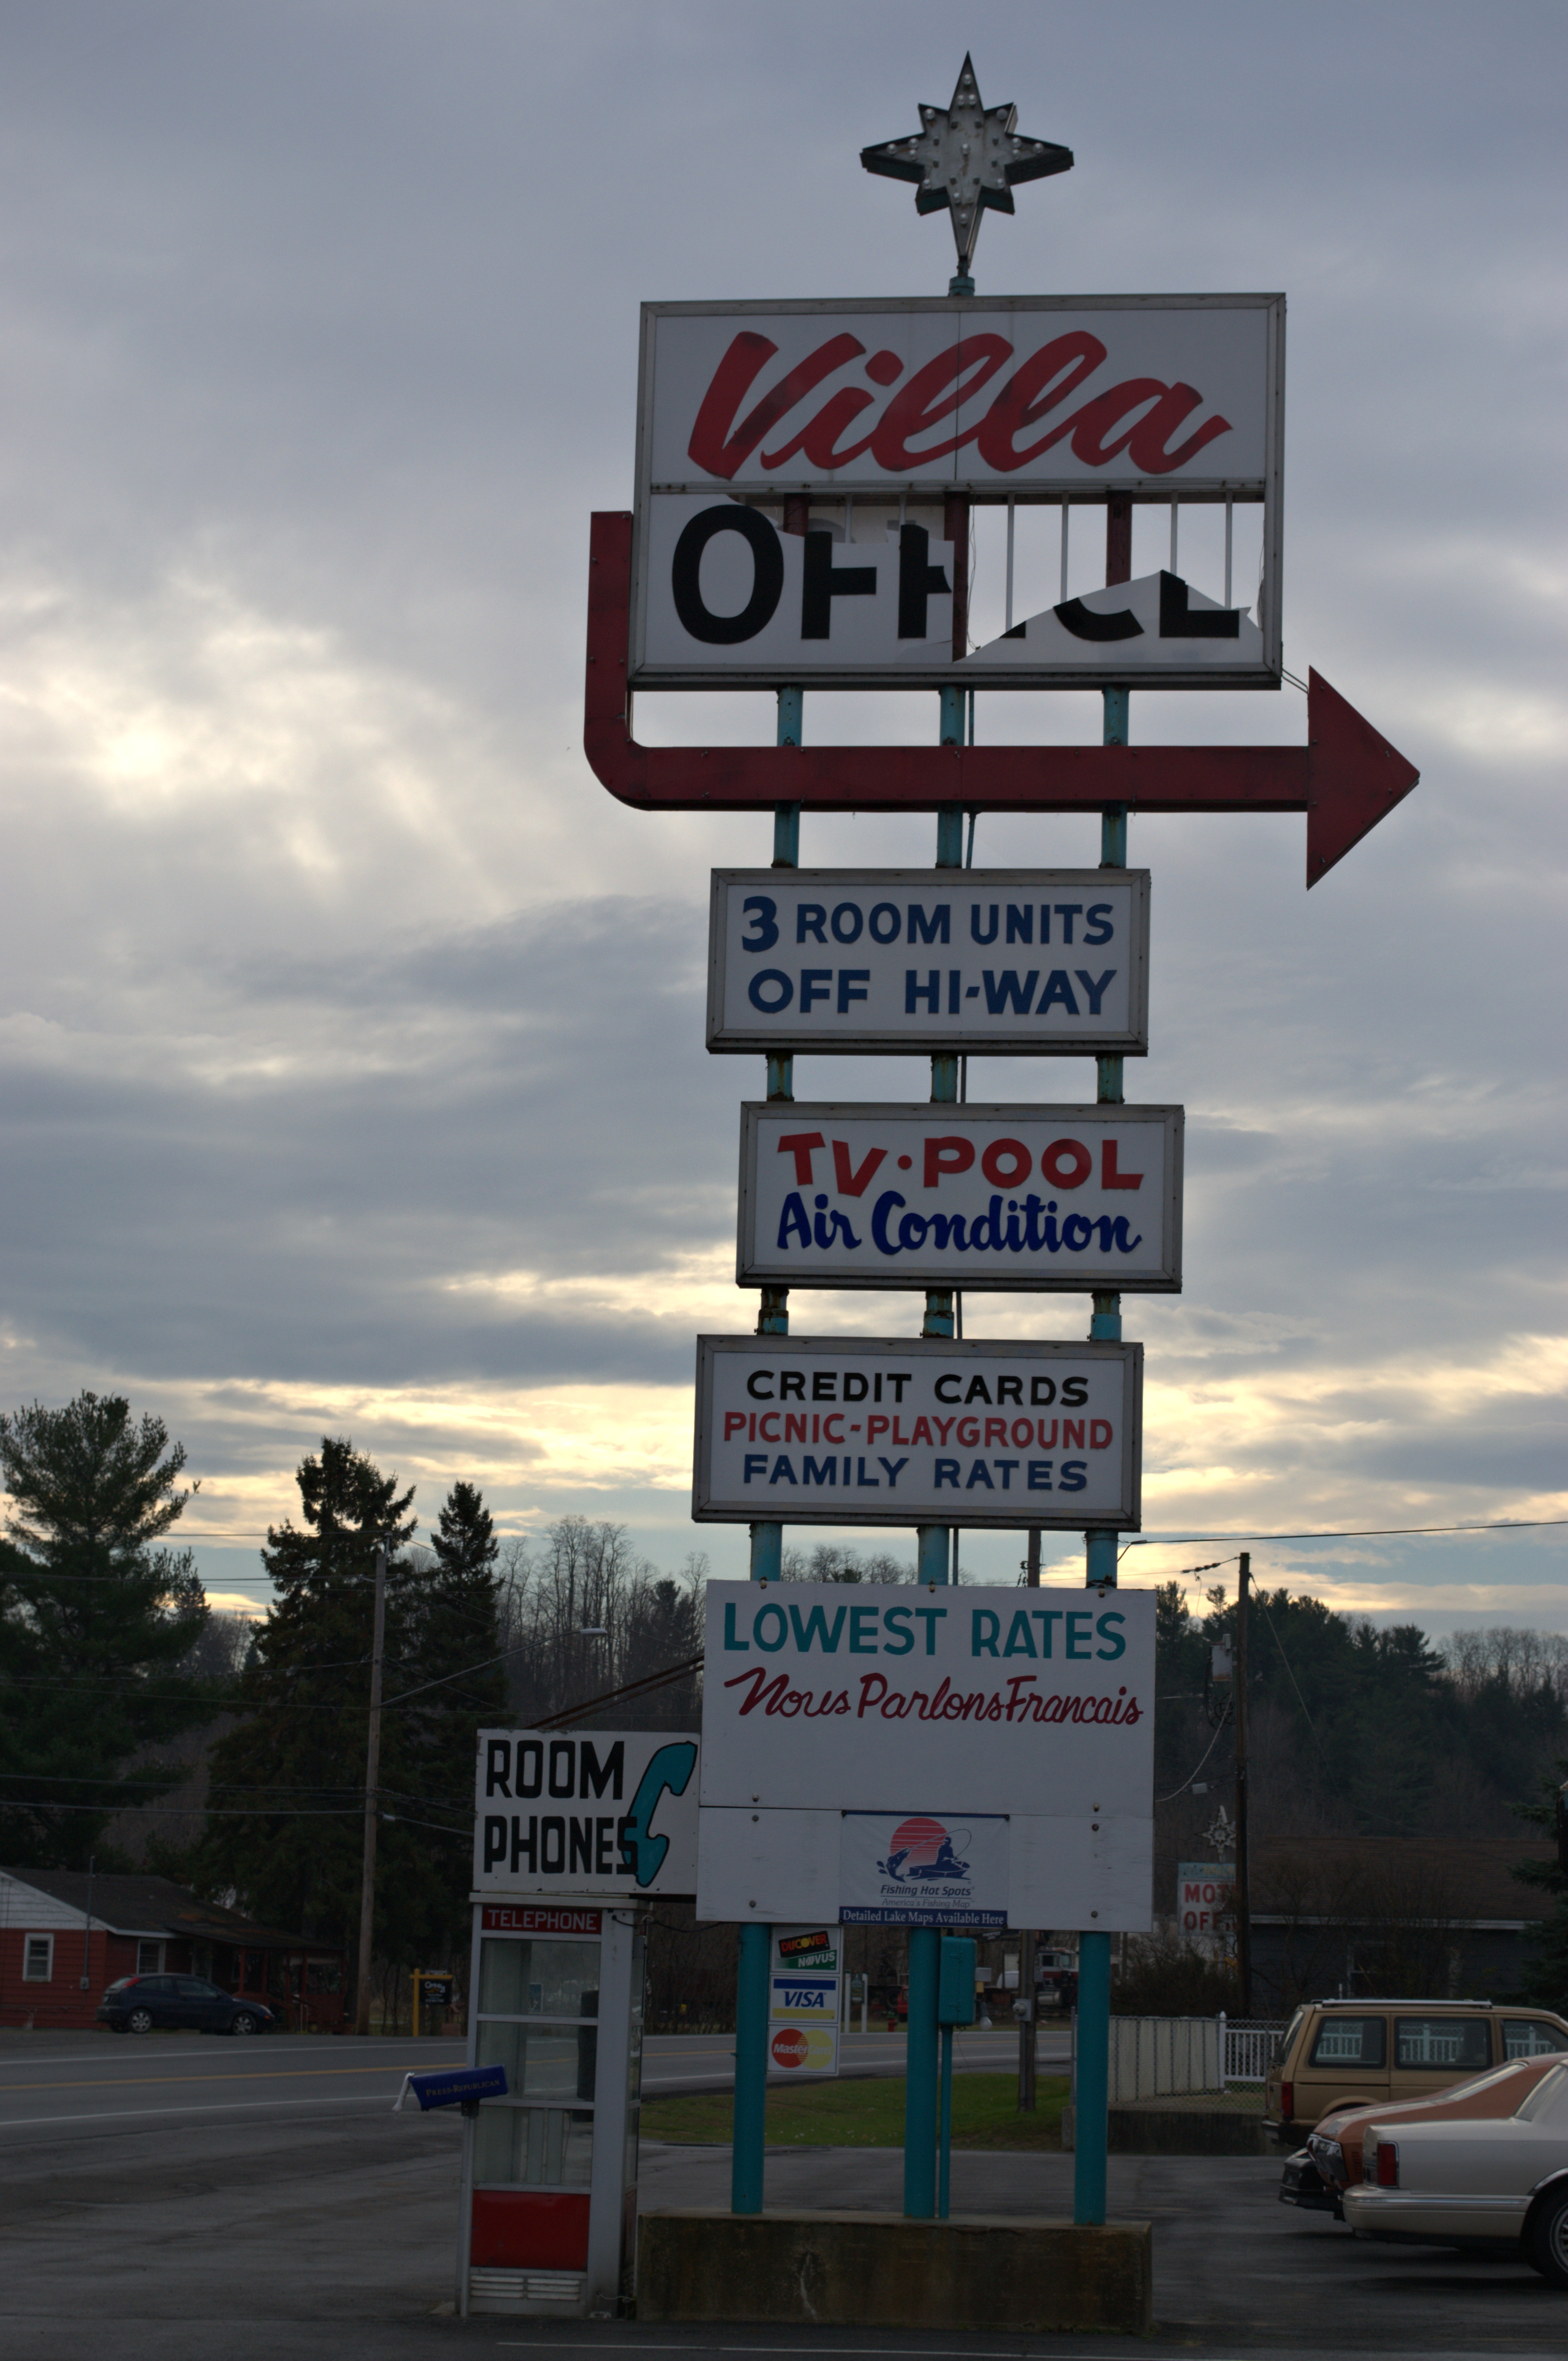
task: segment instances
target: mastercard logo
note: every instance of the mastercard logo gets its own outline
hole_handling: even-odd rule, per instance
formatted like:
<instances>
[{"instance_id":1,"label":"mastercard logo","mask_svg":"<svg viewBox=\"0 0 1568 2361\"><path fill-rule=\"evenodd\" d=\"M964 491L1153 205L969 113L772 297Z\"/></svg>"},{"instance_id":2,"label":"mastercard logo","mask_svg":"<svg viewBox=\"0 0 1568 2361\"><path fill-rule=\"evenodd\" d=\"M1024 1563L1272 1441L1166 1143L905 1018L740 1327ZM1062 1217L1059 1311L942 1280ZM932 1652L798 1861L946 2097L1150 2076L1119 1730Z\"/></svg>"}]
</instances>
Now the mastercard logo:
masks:
<instances>
[{"instance_id":1,"label":"mastercard logo","mask_svg":"<svg viewBox=\"0 0 1568 2361\"><path fill-rule=\"evenodd\" d=\"M806 2028L786 2025L773 2034L771 2044L771 2058L777 2068L787 2070L830 2070L834 2061L834 2037L828 2029L818 2026Z\"/></svg>"}]
</instances>

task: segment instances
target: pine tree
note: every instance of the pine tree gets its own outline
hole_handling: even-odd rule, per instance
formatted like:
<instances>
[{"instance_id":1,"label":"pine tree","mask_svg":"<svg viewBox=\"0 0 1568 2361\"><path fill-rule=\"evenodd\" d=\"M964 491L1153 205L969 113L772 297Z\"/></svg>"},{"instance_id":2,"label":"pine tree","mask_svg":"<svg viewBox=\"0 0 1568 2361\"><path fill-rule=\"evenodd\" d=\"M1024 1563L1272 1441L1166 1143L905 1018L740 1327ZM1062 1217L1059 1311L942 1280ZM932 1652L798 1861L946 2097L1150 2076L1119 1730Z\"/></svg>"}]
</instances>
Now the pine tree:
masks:
<instances>
[{"instance_id":1,"label":"pine tree","mask_svg":"<svg viewBox=\"0 0 1568 2361\"><path fill-rule=\"evenodd\" d=\"M431 1541L431 1560L410 1598L406 1645L396 1692L384 1725L398 1721L399 1760L409 1792L388 1795L409 1867L404 1939L436 1964L463 1950L466 1931L477 1732L510 1719L499 1610L501 1588L492 1520L477 1488L458 1480L448 1494Z\"/></svg>"},{"instance_id":2,"label":"pine tree","mask_svg":"<svg viewBox=\"0 0 1568 2361\"><path fill-rule=\"evenodd\" d=\"M1514 1865L1511 1874L1519 1882L1553 1897L1552 1910L1527 1939L1522 1996L1530 2003L1562 2014L1568 2010L1568 1875L1560 1862L1530 1861ZM1559 1778L1543 1782L1543 1802L1514 1806L1516 1817L1554 1835L1559 1826ZM1568 1760L1557 1763L1560 1778L1568 1778Z\"/></svg>"},{"instance_id":3,"label":"pine tree","mask_svg":"<svg viewBox=\"0 0 1568 2361\"><path fill-rule=\"evenodd\" d=\"M387 1546L386 1690L397 1688L406 1650L413 1570L404 1552L415 1527L412 1488L403 1493L345 1438L326 1438L297 1470L303 1523L269 1528L262 1562L279 1594L258 1631L236 1700L246 1719L212 1750L209 1790L215 1806L198 1854L198 1878L210 1893L231 1889L262 1919L323 1942L350 1945L357 1931L376 1553ZM397 1844L379 1843L377 1950L396 1957L397 1916L402 1901ZM404 1785L400 1724L395 1713L383 1721L380 1784L394 1788Z\"/></svg>"},{"instance_id":4,"label":"pine tree","mask_svg":"<svg viewBox=\"0 0 1568 2361\"><path fill-rule=\"evenodd\" d=\"M0 1858L35 1867L84 1867L113 1812L152 1798L184 1774L137 1771L134 1786L118 1775L137 1749L178 1736L212 1714L215 1688L180 1669L201 1636L209 1611L192 1553L154 1546L175 1525L192 1491L177 1487L187 1455L151 1413L135 1424L126 1400L84 1392L60 1411L35 1403L0 1420L0 1476L14 1505L0 1552Z\"/></svg>"},{"instance_id":5,"label":"pine tree","mask_svg":"<svg viewBox=\"0 0 1568 2361\"><path fill-rule=\"evenodd\" d=\"M492 1521L476 1488L459 1482L446 1499L431 1549L411 1548L413 1488L403 1493L345 1438L323 1438L319 1457L306 1457L298 1472L303 1523L269 1531L263 1561L280 1594L261 1625L238 1694L247 1719L214 1749L211 1764L213 1812L199 1854L199 1876L209 1892L231 1888L264 1920L349 1948L357 1940L376 1550L388 1544L375 1931L376 1958L399 1968L442 1963L464 1948L469 1890L476 1734L480 1726L508 1719Z\"/></svg>"}]
</instances>

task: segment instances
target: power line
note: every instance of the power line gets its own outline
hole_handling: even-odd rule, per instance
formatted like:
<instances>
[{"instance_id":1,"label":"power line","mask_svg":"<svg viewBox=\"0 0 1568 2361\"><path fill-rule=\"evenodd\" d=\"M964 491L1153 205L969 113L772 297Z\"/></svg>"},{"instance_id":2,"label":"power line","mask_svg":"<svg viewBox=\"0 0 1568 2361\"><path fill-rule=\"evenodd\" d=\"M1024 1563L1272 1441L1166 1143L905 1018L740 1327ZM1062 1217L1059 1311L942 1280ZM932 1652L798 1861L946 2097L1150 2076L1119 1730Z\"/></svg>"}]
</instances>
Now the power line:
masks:
<instances>
[{"instance_id":1,"label":"power line","mask_svg":"<svg viewBox=\"0 0 1568 2361\"><path fill-rule=\"evenodd\" d=\"M703 1666L705 1652L700 1651L684 1662L595 1697L528 1726L540 1730L560 1728L613 1702L631 1699L695 1674Z\"/></svg>"},{"instance_id":2,"label":"power line","mask_svg":"<svg viewBox=\"0 0 1568 2361\"><path fill-rule=\"evenodd\" d=\"M1445 1524L1404 1528L1343 1529L1267 1533L1234 1532L1138 1535L1127 1541L1126 1547L1205 1543L1233 1540L1250 1543L1299 1541L1311 1539L1420 1536L1449 1533L1521 1531L1568 1526L1568 1518L1534 1520L1508 1520L1490 1522Z\"/></svg>"}]
</instances>

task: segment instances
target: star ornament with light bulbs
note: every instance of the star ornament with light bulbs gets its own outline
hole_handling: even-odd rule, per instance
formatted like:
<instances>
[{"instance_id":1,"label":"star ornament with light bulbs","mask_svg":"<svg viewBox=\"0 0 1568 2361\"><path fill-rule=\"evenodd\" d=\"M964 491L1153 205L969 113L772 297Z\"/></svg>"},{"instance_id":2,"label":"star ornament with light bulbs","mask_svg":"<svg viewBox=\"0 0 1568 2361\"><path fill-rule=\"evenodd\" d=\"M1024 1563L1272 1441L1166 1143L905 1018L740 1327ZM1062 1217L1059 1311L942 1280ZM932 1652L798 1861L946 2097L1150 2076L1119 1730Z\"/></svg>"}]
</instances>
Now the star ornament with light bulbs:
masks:
<instances>
[{"instance_id":1,"label":"star ornament with light bulbs","mask_svg":"<svg viewBox=\"0 0 1568 2361\"><path fill-rule=\"evenodd\" d=\"M967 53L948 109L920 104L921 133L863 148L860 160L868 171L917 183L916 210L920 214L949 210L960 271L949 292L973 293L970 272L982 213L987 208L1013 214L1014 185L1071 170L1075 156L1067 147L1018 135L1016 106L983 107L970 58Z\"/></svg>"}]
</instances>

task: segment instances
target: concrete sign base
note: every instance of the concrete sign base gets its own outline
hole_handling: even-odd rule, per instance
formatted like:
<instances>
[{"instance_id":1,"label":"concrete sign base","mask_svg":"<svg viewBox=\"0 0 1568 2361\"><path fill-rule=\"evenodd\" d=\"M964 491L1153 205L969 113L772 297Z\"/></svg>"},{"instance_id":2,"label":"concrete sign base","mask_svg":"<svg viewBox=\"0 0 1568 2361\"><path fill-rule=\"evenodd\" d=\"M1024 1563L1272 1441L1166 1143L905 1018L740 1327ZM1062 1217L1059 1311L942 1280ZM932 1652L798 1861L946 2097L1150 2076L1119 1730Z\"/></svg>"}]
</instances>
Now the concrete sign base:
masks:
<instances>
[{"instance_id":1,"label":"concrete sign base","mask_svg":"<svg viewBox=\"0 0 1568 2361\"><path fill-rule=\"evenodd\" d=\"M980 2216L938 2222L862 2213L778 2212L745 2216L693 2208L645 2213L639 2223L638 2323L756 2323L974 2332L1149 2334L1153 2329L1151 2225L1146 2222L1080 2227L1067 2222Z\"/></svg>"}]
</instances>

